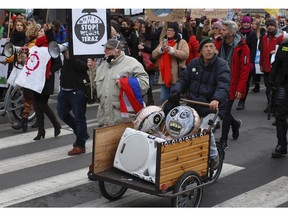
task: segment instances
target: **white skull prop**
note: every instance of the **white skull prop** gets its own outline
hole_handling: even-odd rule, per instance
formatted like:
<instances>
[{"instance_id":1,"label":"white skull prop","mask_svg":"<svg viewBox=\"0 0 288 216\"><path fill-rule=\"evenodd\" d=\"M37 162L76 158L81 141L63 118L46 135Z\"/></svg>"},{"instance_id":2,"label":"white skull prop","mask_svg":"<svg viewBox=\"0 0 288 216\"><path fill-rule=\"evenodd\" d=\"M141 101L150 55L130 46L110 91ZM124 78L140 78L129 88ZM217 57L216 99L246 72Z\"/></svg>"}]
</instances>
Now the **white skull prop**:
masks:
<instances>
[{"instance_id":1,"label":"white skull prop","mask_svg":"<svg viewBox=\"0 0 288 216\"><path fill-rule=\"evenodd\" d=\"M200 124L200 118L197 112L192 108L188 106L178 106L174 108L168 113L168 114L166 118L166 126L165 124L166 129L171 136L175 139L194 133L198 132Z\"/></svg>"},{"instance_id":2,"label":"white skull prop","mask_svg":"<svg viewBox=\"0 0 288 216\"><path fill-rule=\"evenodd\" d=\"M165 115L163 111L160 107L152 105L153 106L148 106L139 111L136 116L134 122L133 120L134 128L134 129L139 130L146 133L152 134L158 130L159 130L160 126L163 121L165 117Z\"/></svg>"}]
</instances>

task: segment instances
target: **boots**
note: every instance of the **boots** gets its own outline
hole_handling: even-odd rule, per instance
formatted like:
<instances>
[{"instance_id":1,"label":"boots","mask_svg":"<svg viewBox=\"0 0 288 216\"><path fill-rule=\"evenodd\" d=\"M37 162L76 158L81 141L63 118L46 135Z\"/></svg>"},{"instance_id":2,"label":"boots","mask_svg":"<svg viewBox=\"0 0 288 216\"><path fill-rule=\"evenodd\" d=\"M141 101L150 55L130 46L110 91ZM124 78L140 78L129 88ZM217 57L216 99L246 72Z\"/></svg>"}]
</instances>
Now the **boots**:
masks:
<instances>
[{"instance_id":1,"label":"boots","mask_svg":"<svg viewBox=\"0 0 288 216\"><path fill-rule=\"evenodd\" d=\"M252 92L257 93L260 91L260 84L259 83L255 83L255 86L252 90Z\"/></svg>"},{"instance_id":2,"label":"boots","mask_svg":"<svg viewBox=\"0 0 288 216\"><path fill-rule=\"evenodd\" d=\"M38 128L38 125L37 118L35 122L32 126L31 124L31 128Z\"/></svg>"},{"instance_id":3,"label":"boots","mask_svg":"<svg viewBox=\"0 0 288 216\"><path fill-rule=\"evenodd\" d=\"M38 128L38 134L37 135L34 139L34 140L38 140L46 138L45 137L45 133L46 133L44 129L45 128Z\"/></svg>"},{"instance_id":4,"label":"boots","mask_svg":"<svg viewBox=\"0 0 288 216\"><path fill-rule=\"evenodd\" d=\"M26 133L28 126L28 119L26 118L22 118L20 122L16 125L13 125L12 128L16 130L18 130L22 129L24 133L25 131Z\"/></svg>"},{"instance_id":5,"label":"boots","mask_svg":"<svg viewBox=\"0 0 288 216\"><path fill-rule=\"evenodd\" d=\"M280 158L286 156L287 152L287 143L283 145L279 144L277 145L274 151L271 156L273 158Z\"/></svg>"},{"instance_id":6,"label":"boots","mask_svg":"<svg viewBox=\"0 0 288 216\"><path fill-rule=\"evenodd\" d=\"M244 99L240 99L238 103L238 107L235 109L239 110L243 110L245 107L245 100Z\"/></svg>"}]
</instances>

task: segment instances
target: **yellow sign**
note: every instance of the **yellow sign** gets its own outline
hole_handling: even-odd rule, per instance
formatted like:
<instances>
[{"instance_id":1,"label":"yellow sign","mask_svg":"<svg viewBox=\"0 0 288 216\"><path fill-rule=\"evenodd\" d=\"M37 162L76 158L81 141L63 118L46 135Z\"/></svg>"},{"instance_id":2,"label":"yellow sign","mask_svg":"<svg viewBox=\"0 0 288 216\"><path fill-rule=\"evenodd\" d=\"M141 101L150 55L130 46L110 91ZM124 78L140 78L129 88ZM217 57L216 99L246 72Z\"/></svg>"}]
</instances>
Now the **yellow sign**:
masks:
<instances>
[{"instance_id":1,"label":"yellow sign","mask_svg":"<svg viewBox=\"0 0 288 216\"><path fill-rule=\"evenodd\" d=\"M146 9L146 13L149 20L154 21L158 21L175 22L182 21L182 20L184 16L184 9Z\"/></svg>"},{"instance_id":2,"label":"yellow sign","mask_svg":"<svg viewBox=\"0 0 288 216\"><path fill-rule=\"evenodd\" d=\"M279 10L281 9L263 9L272 16L277 17L279 13Z\"/></svg>"},{"instance_id":3,"label":"yellow sign","mask_svg":"<svg viewBox=\"0 0 288 216\"><path fill-rule=\"evenodd\" d=\"M207 16L206 17L211 19L212 18L219 18L223 19L226 18L226 17L228 13L228 9L193 9L191 10L191 14L190 16L195 18L199 18L203 16Z\"/></svg>"}]
</instances>

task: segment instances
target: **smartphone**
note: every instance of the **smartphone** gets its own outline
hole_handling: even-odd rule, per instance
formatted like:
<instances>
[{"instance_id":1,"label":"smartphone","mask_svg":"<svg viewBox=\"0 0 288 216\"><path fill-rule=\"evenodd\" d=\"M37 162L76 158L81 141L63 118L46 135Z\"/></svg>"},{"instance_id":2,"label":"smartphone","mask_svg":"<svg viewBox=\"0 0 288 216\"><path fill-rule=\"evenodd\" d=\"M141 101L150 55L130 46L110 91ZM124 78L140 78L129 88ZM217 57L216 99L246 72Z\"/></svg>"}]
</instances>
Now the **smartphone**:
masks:
<instances>
[{"instance_id":1,"label":"smartphone","mask_svg":"<svg viewBox=\"0 0 288 216\"><path fill-rule=\"evenodd\" d=\"M166 46L168 45L168 40L169 39L165 38L163 40L163 45Z\"/></svg>"}]
</instances>

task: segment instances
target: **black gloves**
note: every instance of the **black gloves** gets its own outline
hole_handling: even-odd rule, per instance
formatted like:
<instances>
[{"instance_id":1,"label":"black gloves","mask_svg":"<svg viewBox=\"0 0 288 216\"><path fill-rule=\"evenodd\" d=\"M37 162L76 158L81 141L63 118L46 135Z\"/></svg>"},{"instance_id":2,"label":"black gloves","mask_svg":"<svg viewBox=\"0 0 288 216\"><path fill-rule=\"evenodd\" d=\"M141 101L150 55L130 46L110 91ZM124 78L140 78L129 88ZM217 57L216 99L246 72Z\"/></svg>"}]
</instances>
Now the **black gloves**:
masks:
<instances>
[{"instance_id":1,"label":"black gloves","mask_svg":"<svg viewBox=\"0 0 288 216\"><path fill-rule=\"evenodd\" d=\"M172 92L168 99L169 102L175 104L179 104L180 98L180 92L174 91L176 92Z\"/></svg>"}]
</instances>

